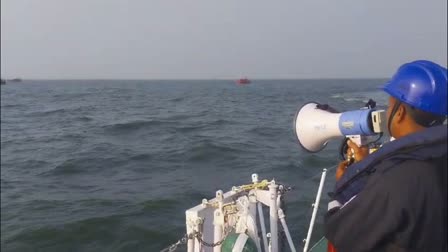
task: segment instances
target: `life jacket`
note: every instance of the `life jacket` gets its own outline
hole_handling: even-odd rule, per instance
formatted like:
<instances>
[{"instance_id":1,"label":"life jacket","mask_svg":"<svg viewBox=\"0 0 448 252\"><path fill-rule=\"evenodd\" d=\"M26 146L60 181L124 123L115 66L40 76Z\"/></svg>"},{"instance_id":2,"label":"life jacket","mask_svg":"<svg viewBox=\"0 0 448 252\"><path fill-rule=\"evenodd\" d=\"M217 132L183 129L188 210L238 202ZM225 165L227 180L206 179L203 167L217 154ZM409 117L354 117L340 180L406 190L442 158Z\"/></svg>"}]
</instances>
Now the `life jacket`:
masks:
<instances>
[{"instance_id":1,"label":"life jacket","mask_svg":"<svg viewBox=\"0 0 448 252\"><path fill-rule=\"evenodd\" d=\"M343 204L361 191L364 187L370 174L378 170L392 168L397 164L407 160L423 160L439 159L447 155L447 125L440 125L423 130L403 137L399 139L385 144L379 149L369 155L361 161L353 164L349 166L344 174L336 184L333 192L330 196Z\"/></svg>"},{"instance_id":2,"label":"life jacket","mask_svg":"<svg viewBox=\"0 0 448 252\"><path fill-rule=\"evenodd\" d=\"M329 241L328 240L327 247L327 252L337 252L333 244Z\"/></svg>"}]
</instances>

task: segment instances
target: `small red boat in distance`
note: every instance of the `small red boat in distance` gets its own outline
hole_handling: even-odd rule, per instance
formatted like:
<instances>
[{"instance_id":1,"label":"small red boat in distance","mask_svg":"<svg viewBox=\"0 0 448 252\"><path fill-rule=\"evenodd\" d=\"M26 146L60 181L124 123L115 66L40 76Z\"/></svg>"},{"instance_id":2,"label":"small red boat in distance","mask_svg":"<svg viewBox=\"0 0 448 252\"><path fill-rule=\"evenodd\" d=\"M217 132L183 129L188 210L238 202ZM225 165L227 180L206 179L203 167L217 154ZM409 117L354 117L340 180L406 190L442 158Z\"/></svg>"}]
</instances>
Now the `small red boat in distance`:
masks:
<instances>
[{"instance_id":1,"label":"small red boat in distance","mask_svg":"<svg viewBox=\"0 0 448 252\"><path fill-rule=\"evenodd\" d=\"M248 79L246 78L242 78L238 80L237 79L236 83L241 85L246 84L248 84L252 82Z\"/></svg>"}]
</instances>

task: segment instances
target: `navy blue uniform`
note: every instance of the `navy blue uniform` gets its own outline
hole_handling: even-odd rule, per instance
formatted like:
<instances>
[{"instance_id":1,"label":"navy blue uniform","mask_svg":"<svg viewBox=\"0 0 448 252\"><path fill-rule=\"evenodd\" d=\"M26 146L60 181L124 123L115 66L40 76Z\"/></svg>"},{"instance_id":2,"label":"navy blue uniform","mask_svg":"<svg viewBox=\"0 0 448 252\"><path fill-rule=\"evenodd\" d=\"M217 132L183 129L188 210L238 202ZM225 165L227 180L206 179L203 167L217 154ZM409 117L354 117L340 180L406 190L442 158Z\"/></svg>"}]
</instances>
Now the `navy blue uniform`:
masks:
<instances>
[{"instance_id":1,"label":"navy blue uniform","mask_svg":"<svg viewBox=\"0 0 448 252\"><path fill-rule=\"evenodd\" d=\"M424 130L388 143L379 150L371 154L364 160L349 167L346 173L336 185L333 196L334 201L330 202L328 212L325 218L326 237L335 247L338 252L387 251L447 251L447 126L443 125Z\"/></svg>"}]
</instances>

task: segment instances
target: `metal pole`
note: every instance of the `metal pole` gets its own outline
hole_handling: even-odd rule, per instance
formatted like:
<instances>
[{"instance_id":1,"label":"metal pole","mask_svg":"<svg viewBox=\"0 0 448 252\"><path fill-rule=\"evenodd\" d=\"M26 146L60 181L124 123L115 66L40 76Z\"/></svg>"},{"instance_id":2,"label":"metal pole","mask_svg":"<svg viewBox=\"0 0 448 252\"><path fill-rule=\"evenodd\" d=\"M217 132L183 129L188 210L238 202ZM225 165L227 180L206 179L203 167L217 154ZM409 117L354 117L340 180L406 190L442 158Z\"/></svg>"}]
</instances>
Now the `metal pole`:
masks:
<instances>
[{"instance_id":1,"label":"metal pole","mask_svg":"<svg viewBox=\"0 0 448 252\"><path fill-rule=\"evenodd\" d=\"M307 236L304 247L304 252L307 252L313 229L317 212L321 196L322 191L326 176L327 169L323 169L323 170L319 186L315 202L313 205L313 211Z\"/></svg>"},{"instance_id":2,"label":"metal pole","mask_svg":"<svg viewBox=\"0 0 448 252\"><path fill-rule=\"evenodd\" d=\"M282 209L279 208L278 213L281 223L285 232L285 234L291 250L291 252L296 252L296 250L293 243L290 233L285 220L285 215Z\"/></svg>"},{"instance_id":3,"label":"metal pole","mask_svg":"<svg viewBox=\"0 0 448 252\"><path fill-rule=\"evenodd\" d=\"M266 232L266 229L264 217L261 203L259 201L257 204L259 217L260 221L260 224L262 232L263 247L266 252L268 251L268 244Z\"/></svg>"},{"instance_id":4,"label":"metal pole","mask_svg":"<svg viewBox=\"0 0 448 252\"><path fill-rule=\"evenodd\" d=\"M194 252L194 238L187 240L187 252ZM190 222L187 216L186 227L187 227L186 229L188 237L193 233L193 229Z\"/></svg>"},{"instance_id":5,"label":"metal pole","mask_svg":"<svg viewBox=\"0 0 448 252\"><path fill-rule=\"evenodd\" d=\"M223 227L221 223L220 219L223 218L222 214L221 209L216 209L214 213L214 244L222 239L223 230ZM218 245L213 248L213 252L221 252L221 245Z\"/></svg>"},{"instance_id":6,"label":"metal pole","mask_svg":"<svg viewBox=\"0 0 448 252\"><path fill-rule=\"evenodd\" d=\"M202 246L198 239L196 237L194 240L194 252L201 252L202 250ZM198 230L197 231L201 233L201 237L199 238L204 239L202 224L198 224L197 226Z\"/></svg>"},{"instance_id":7,"label":"metal pole","mask_svg":"<svg viewBox=\"0 0 448 252\"><path fill-rule=\"evenodd\" d=\"M247 223L249 229L248 232L249 236L253 236L254 237L254 241L256 245L257 249L257 251L261 252L261 243L258 229L257 224L257 204L256 197L253 195L248 198L250 198L249 203L249 217L247 221L252 220L253 227L251 229L249 223Z\"/></svg>"},{"instance_id":8,"label":"metal pole","mask_svg":"<svg viewBox=\"0 0 448 252\"><path fill-rule=\"evenodd\" d=\"M273 182L267 187L269 187L270 195L270 223L271 243L271 251L274 252L278 252L278 220L277 199L277 191L278 185L275 184L275 181L271 181Z\"/></svg>"},{"instance_id":9,"label":"metal pole","mask_svg":"<svg viewBox=\"0 0 448 252\"><path fill-rule=\"evenodd\" d=\"M188 239L187 250L189 252L194 252L194 238L192 239Z\"/></svg>"},{"instance_id":10,"label":"metal pole","mask_svg":"<svg viewBox=\"0 0 448 252\"><path fill-rule=\"evenodd\" d=\"M194 252L194 242L195 238L191 238L193 239L188 239L187 242L187 252ZM189 225L188 220L186 224L187 228L187 232L188 238L193 232L193 228Z\"/></svg>"}]
</instances>

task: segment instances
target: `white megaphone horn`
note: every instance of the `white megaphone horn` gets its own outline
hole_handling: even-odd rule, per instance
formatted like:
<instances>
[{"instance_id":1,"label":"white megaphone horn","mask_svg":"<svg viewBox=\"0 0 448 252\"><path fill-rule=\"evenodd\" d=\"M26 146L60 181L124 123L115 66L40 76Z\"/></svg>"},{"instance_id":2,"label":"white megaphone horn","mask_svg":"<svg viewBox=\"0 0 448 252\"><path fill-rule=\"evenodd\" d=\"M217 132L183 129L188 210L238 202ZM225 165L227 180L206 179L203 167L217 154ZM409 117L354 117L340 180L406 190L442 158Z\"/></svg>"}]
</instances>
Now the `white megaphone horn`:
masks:
<instances>
[{"instance_id":1,"label":"white megaphone horn","mask_svg":"<svg viewBox=\"0 0 448 252\"><path fill-rule=\"evenodd\" d=\"M294 127L297 138L302 148L309 152L318 152L325 148L329 140L334 139L340 139L343 137L348 137L360 147L366 143L367 137L379 134L385 131L386 125L385 114L385 110L376 110L368 108L340 113L336 112L334 109L327 105L322 105L315 102L310 102L303 105L296 114L294 122Z\"/></svg>"}]
</instances>

